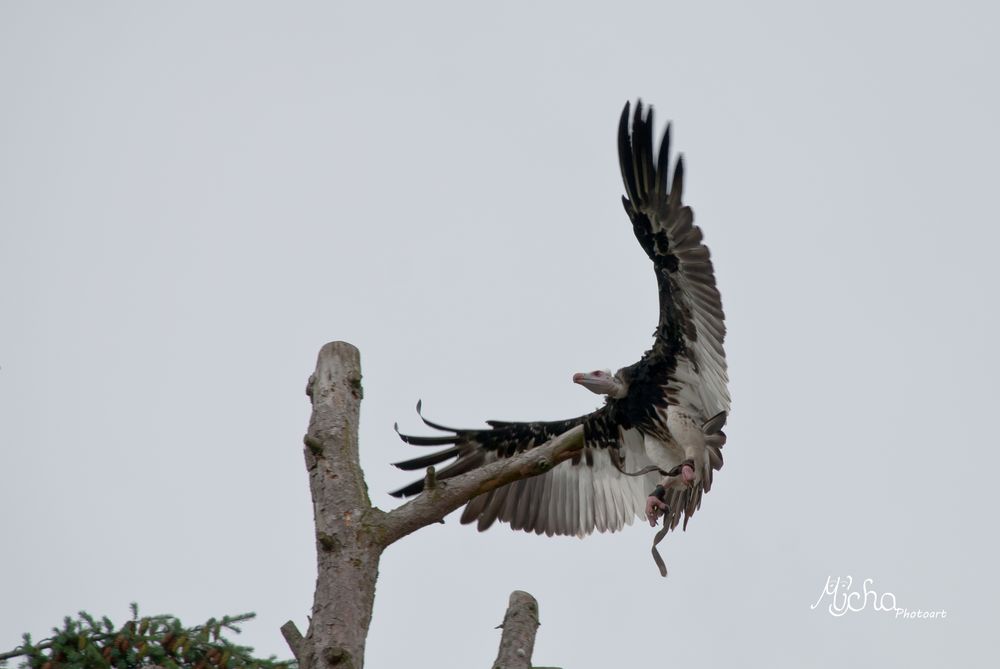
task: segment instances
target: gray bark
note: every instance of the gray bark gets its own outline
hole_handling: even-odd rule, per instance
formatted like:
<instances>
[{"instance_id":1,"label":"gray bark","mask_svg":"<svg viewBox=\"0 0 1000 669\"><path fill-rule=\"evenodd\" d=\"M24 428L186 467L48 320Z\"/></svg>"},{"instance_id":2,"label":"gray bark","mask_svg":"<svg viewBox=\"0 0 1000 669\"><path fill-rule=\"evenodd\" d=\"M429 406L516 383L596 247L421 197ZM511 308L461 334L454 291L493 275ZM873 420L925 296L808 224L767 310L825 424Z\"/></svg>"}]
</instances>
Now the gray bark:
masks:
<instances>
[{"instance_id":1,"label":"gray bark","mask_svg":"<svg viewBox=\"0 0 1000 669\"><path fill-rule=\"evenodd\" d=\"M445 481L434 481L433 472L428 472L428 490L388 514L371 505L358 456L358 421L362 396L360 356L356 347L344 342L332 342L322 348L307 388L313 408L305 443L305 459L313 502L318 572L310 625L304 639L293 622L286 623L281 629L302 669L359 669L363 668L365 641L371 619L380 557L385 547L423 526L435 523L476 496L523 478L540 474L572 456L583 444L582 427L577 427L542 446ZM530 647L527 660L530 667Z\"/></svg>"},{"instance_id":2,"label":"gray bark","mask_svg":"<svg viewBox=\"0 0 1000 669\"><path fill-rule=\"evenodd\" d=\"M533 596L524 591L514 591L509 597L509 605L502 624L503 632L497 657L493 664L493 669L532 669L531 661L536 633L539 623L538 603Z\"/></svg>"},{"instance_id":3,"label":"gray bark","mask_svg":"<svg viewBox=\"0 0 1000 669\"><path fill-rule=\"evenodd\" d=\"M315 372L307 389L312 401L313 410L305 443L305 459L313 501L318 572L310 627L297 656L306 669L330 666L360 669L363 663L365 639L371 616L379 559L383 548L372 521L375 511L371 506L359 461L357 433L362 392L359 351L343 341L324 345L319 355Z\"/></svg>"}]
</instances>

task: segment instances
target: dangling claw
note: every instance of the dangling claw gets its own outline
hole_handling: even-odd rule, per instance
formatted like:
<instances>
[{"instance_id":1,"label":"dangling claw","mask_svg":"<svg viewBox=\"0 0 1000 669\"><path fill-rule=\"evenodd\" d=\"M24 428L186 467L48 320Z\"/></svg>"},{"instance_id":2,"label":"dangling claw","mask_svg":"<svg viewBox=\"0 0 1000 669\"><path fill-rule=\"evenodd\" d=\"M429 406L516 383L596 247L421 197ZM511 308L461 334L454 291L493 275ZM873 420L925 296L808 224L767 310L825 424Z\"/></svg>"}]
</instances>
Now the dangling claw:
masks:
<instances>
[{"instance_id":1,"label":"dangling claw","mask_svg":"<svg viewBox=\"0 0 1000 669\"><path fill-rule=\"evenodd\" d=\"M664 500L666 493L665 488L661 485L657 485L653 492L647 497L646 510L646 517L652 527L655 527L660 516L666 514L668 507Z\"/></svg>"}]
</instances>

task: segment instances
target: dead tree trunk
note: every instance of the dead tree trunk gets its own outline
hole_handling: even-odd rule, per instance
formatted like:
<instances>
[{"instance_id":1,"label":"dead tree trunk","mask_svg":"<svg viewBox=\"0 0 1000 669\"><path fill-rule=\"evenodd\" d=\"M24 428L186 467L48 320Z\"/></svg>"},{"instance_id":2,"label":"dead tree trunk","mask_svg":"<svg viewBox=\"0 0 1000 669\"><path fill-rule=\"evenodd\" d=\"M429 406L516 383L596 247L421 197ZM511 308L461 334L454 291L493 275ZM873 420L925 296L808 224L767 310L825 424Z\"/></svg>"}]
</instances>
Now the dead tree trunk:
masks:
<instances>
[{"instance_id":1,"label":"dead tree trunk","mask_svg":"<svg viewBox=\"0 0 1000 669\"><path fill-rule=\"evenodd\" d=\"M312 399L313 411L305 441L305 458L313 501L318 572L310 627L306 639L306 655L299 660L307 667L360 667L364 652L365 638L370 621L379 561L383 547L369 518L376 512L371 506L358 455L358 425L362 392L360 358L357 349L338 341L323 348L307 390Z\"/></svg>"},{"instance_id":2,"label":"dead tree trunk","mask_svg":"<svg viewBox=\"0 0 1000 669\"><path fill-rule=\"evenodd\" d=\"M502 624L503 632L497 657L493 665L493 669L530 669L536 633L539 623L538 603L533 596L524 591L514 591L509 597L509 605Z\"/></svg>"},{"instance_id":3,"label":"dead tree trunk","mask_svg":"<svg viewBox=\"0 0 1000 669\"><path fill-rule=\"evenodd\" d=\"M318 573L310 626L304 638L291 621L281 629L302 669L359 669L363 668L365 641L371 619L379 562L383 550L395 541L424 526L434 523L475 497L519 479L540 474L572 456L583 444L582 427L576 427L542 446L445 481L439 481L411 501L387 513L371 505L358 456L358 421L362 396L360 356L356 347L344 342L332 342L321 349L314 374L310 377L307 388L313 408L305 443L305 461L309 475L315 522ZM530 646L525 640L511 641L527 655L527 664L505 664L497 666L528 667L535 633L532 629ZM510 626L519 628L523 621L519 618ZM433 473L428 471L428 481L433 483Z\"/></svg>"}]
</instances>

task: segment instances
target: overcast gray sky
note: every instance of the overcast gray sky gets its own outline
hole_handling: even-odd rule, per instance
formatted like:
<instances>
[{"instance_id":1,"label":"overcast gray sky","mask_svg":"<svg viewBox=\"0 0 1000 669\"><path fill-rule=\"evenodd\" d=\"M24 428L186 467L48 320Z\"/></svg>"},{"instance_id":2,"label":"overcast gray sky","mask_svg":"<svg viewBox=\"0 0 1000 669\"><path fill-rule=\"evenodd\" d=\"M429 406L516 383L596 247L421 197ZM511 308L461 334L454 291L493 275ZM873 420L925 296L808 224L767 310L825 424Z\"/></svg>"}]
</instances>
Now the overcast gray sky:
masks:
<instances>
[{"instance_id":1,"label":"overcast gray sky","mask_svg":"<svg viewBox=\"0 0 1000 669\"><path fill-rule=\"evenodd\" d=\"M524 588L539 598L542 618L535 663L580 668L697 662L699 666L978 666L992 647L997 617L997 445L990 428L996 405L998 96L998 11L991 2L761 2L616 3L5 3L0 6L0 534L0 647L14 647L25 630L38 636L80 608L122 619L135 599L146 613L172 612L193 623L228 612L258 611L242 638L264 654L289 655L277 629L289 617L305 627L315 576L311 508L300 448L310 408L303 390L321 344L343 338L362 349L362 458L375 504L392 507L388 492L411 479L388 465L411 454L391 429L419 430L413 406L420 397L433 420L473 427L485 419L556 419L589 411L599 400L569 381L574 371L630 364L647 348L656 319L655 279L621 209L614 134L622 103L640 96L674 124L674 142L688 161L687 195L713 253L727 318L733 408L724 468L689 529L662 544L671 574L662 581L649 556L649 526L584 540L525 537L501 526L482 535L452 519L393 546L383 559L367 666L488 666L509 591ZM948 611L945 620L899 620L870 608L837 618L815 603L829 576L869 578L901 606Z\"/></svg>"}]
</instances>

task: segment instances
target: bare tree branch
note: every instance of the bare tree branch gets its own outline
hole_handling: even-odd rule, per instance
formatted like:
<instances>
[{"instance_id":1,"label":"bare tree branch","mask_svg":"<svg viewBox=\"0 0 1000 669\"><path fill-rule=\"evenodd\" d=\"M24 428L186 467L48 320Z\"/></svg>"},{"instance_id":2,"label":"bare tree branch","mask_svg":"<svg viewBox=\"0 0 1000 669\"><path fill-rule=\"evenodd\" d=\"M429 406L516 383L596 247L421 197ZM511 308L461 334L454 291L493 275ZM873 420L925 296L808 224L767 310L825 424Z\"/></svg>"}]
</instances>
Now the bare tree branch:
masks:
<instances>
[{"instance_id":1,"label":"bare tree branch","mask_svg":"<svg viewBox=\"0 0 1000 669\"><path fill-rule=\"evenodd\" d=\"M304 452L313 501L318 573L310 626L304 639L292 623L282 627L282 633L303 669L359 669L363 668L365 640L371 620L378 568L382 551L393 542L426 525L441 521L446 515L476 497L517 480L541 474L569 458L583 446L583 430L580 425L541 446L450 479L440 481L430 469L425 479L426 491L388 514L371 505L358 456L358 425L362 392L359 350L344 341L324 345L306 389L313 406Z\"/></svg>"},{"instance_id":2,"label":"bare tree branch","mask_svg":"<svg viewBox=\"0 0 1000 669\"><path fill-rule=\"evenodd\" d=\"M510 596L508 608L501 626L503 630L497 658L492 665L493 669L531 669L531 662L537 629L540 623L537 600L525 591L513 591Z\"/></svg>"},{"instance_id":3,"label":"bare tree branch","mask_svg":"<svg viewBox=\"0 0 1000 669\"><path fill-rule=\"evenodd\" d=\"M391 543L422 527L437 522L449 513L476 497L517 480L545 473L558 464L572 457L583 445L583 426L577 426L543 445L512 457L501 460L447 480L437 480L434 489L429 489L405 504L387 513L384 519L386 542Z\"/></svg>"},{"instance_id":4,"label":"bare tree branch","mask_svg":"<svg viewBox=\"0 0 1000 669\"><path fill-rule=\"evenodd\" d=\"M290 648L299 665L299 669L307 669L303 661L302 652L304 641L303 637L297 626L293 621L289 620L279 629Z\"/></svg>"}]
</instances>

